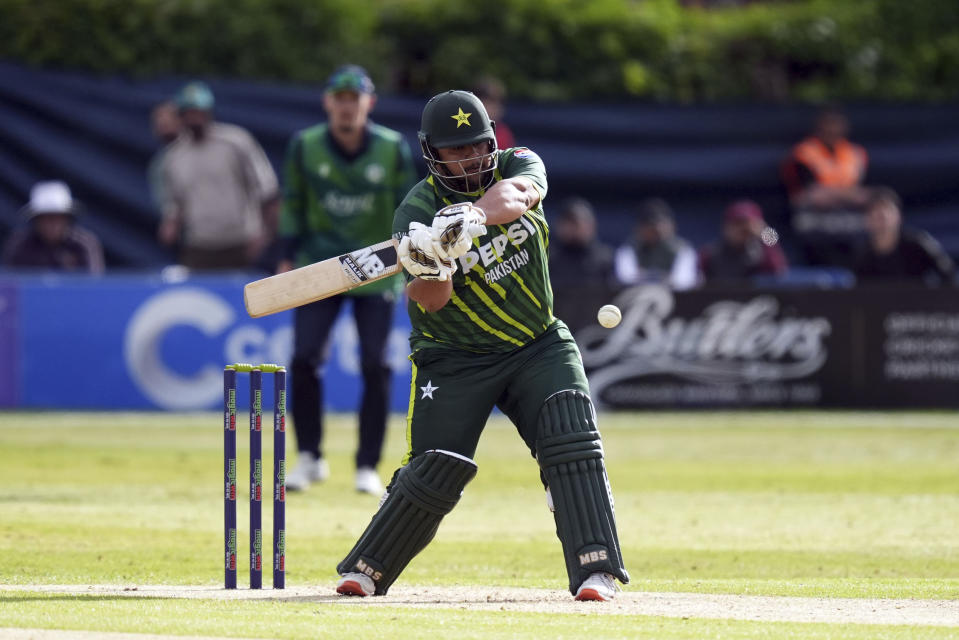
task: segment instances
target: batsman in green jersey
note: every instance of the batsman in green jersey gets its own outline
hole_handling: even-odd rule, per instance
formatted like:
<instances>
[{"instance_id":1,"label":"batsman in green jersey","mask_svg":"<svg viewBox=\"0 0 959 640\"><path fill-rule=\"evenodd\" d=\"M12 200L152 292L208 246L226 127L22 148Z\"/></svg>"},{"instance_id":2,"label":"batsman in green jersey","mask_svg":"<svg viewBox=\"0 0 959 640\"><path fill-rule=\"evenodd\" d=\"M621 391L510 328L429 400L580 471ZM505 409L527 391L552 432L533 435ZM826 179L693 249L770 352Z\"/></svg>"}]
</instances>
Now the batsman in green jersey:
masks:
<instances>
[{"instance_id":1,"label":"batsman in green jersey","mask_svg":"<svg viewBox=\"0 0 959 640\"><path fill-rule=\"evenodd\" d=\"M390 232L394 210L417 180L409 147L400 133L369 122L368 116L375 103L374 86L366 71L355 65L346 65L336 70L327 81L323 104L329 120L299 132L291 139L284 168L284 198L280 229L285 255L277 270L281 272L349 252L383 241ZM350 300L359 339L363 391L359 413L359 442L356 455L355 489L378 496L384 491L376 470L383 446L389 399L390 370L386 362L386 348L392 324L394 301L402 284L399 278L387 278L345 294L296 308L294 312L294 347L291 369L293 423L299 451L298 462L286 479L288 490L303 490L312 482L325 480L329 473L322 451L322 382L317 369L327 355L330 332L344 300Z\"/></svg>"},{"instance_id":2,"label":"batsman in green jersey","mask_svg":"<svg viewBox=\"0 0 959 640\"><path fill-rule=\"evenodd\" d=\"M419 138L430 175L411 190L395 213L392 232L400 241L398 253L407 274L411 338L412 384L408 414L409 451L403 465L394 475L378 511L353 549L337 567L341 577L336 591L349 595L385 594L411 559L431 541L443 517L450 512L478 468L473 460L479 437L495 406L510 418L538 463L564 553L570 592L579 600L610 600L618 589L614 580L629 580L621 555L602 445L579 351L566 326L553 316L547 260L548 228L541 204L548 187L541 158L525 147L497 150L493 125L480 101L471 92L450 91L431 98L423 112Z\"/></svg>"}]
</instances>

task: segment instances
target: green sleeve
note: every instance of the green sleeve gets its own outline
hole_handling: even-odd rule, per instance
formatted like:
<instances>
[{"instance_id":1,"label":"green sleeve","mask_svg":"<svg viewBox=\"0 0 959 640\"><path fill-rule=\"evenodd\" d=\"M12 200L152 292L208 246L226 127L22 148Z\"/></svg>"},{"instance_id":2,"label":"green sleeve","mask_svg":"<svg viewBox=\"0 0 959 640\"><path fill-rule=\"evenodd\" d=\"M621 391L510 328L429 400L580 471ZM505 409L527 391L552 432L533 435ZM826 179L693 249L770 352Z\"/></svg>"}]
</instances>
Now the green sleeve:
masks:
<instances>
[{"instance_id":1,"label":"green sleeve","mask_svg":"<svg viewBox=\"0 0 959 640\"><path fill-rule=\"evenodd\" d=\"M417 183L409 192L396 210L393 221L392 232L392 237L398 241L408 233L410 223L415 221L429 226L432 222L433 216L436 210L435 192L429 180L425 179ZM404 270L403 274L406 278L407 284L414 278Z\"/></svg>"},{"instance_id":2,"label":"green sleeve","mask_svg":"<svg viewBox=\"0 0 959 640\"><path fill-rule=\"evenodd\" d=\"M397 239L407 234L411 222L416 221L430 226L436 209L433 190L426 180L420 180L409 192L395 211L392 229L392 236Z\"/></svg>"},{"instance_id":3,"label":"green sleeve","mask_svg":"<svg viewBox=\"0 0 959 640\"><path fill-rule=\"evenodd\" d=\"M548 187L547 183L545 166L542 160L536 153L525 147L518 147L504 151L500 157L500 171L503 178L525 177L531 180L541 196L541 200L545 199Z\"/></svg>"},{"instance_id":4,"label":"green sleeve","mask_svg":"<svg viewBox=\"0 0 959 640\"><path fill-rule=\"evenodd\" d=\"M291 140L287 147L283 169L284 176L283 201L280 222L280 235L285 238L295 238L305 233L306 197L304 190L304 183L299 162L302 151L302 136L298 133Z\"/></svg>"}]
</instances>

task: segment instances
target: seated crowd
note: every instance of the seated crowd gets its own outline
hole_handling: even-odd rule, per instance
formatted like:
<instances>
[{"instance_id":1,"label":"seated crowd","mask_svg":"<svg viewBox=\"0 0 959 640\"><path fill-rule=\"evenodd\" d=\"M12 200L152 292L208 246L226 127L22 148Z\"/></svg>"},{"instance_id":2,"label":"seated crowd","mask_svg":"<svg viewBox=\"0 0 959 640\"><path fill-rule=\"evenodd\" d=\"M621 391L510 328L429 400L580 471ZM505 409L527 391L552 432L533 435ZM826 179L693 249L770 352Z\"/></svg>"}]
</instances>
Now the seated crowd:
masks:
<instances>
[{"instance_id":1,"label":"seated crowd","mask_svg":"<svg viewBox=\"0 0 959 640\"><path fill-rule=\"evenodd\" d=\"M782 183L788 198L789 228L777 230L770 226L759 203L747 198L729 202L717 210L717 237L697 248L680 234L677 217L668 201L654 196L639 203L632 232L616 247L602 243L598 227L602 219L586 199L575 197L561 203L552 216L551 277L555 291L596 285L612 289L656 281L679 291L705 286L772 285L811 270L835 270L850 276L838 281L864 284L906 280L931 284L956 284L955 266L949 255L929 233L905 225L903 204L893 189L866 183L869 156L864 148L848 140L848 120L839 109L827 108L819 113L810 134L791 149L781 166ZM177 263L194 270L258 267L268 261L277 225L279 182L261 147L247 130L212 120L214 97L208 86L197 82L186 84L173 99L159 104L150 114L153 133L160 147L146 168L151 197L158 216L158 241L175 252ZM0 254L0 265L16 269L38 269L98 274L104 271L103 249L95 234L77 223L79 207L66 184L59 181L37 182L23 211L23 225L9 234ZM476 88L478 93L501 114L502 87L492 80ZM513 146L512 132L502 126L503 144ZM197 176L212 180L217 189L205 188Z\"/></svg>"},{"instance_id":2,"label":"seated crowd","mask_svg":"<svg viewBox=\"0 0 959 640\"><path fill-rule=\"evenodd\" d=\"M579 198L566 202L557 215L559 230L551 246L554 274L554 289L608 281L611 273L612 289L656 281L678 291L703 286L772 285L791 282L827 283L835 286L864 285L909 281L932 285L955 285L956 269L951 257L928 232L905 225L902 201L891 187L867 184L868 154L864 148L848 140L848 122L842 111L828 106L818 114L811 133L792 148L781 165L782 183L788 199L789 227L782 234L767 223L760 205L749 198L732 201L716 213L720 228L717 238L694 250L689 242L677 234L677 221L669 204L661 198L650 198L638 204L633 234L618 247L605 247L597 238L596 217L589 203ZM790 251L783 250L783 242L791 242ZM574 282L575 273L586 279Z\"/></svg>"},{"instance_id":3,"label":"seated crowd","mask_svg":"<svg viewBox=\"0 0 959 640\"><path fill-rule=\"evenodd\" d=\"M650 283L662 283L677 291L706 286L773 285L790 277L790 265L776 229L768 225L761 207L754 200L744 199L731 202L719 214L719 232L716 238L696 249L677 233L675 218L669 205L658 197L639 204L633 233L618 247L609 246L598 240L596 216L590 204L580 197L564 202L555 219L551 244L551 278L555 289L588 285L605 285L614 288ZM891 188L880 186L863 189L860 232L847 237L848 246L833 263L828 260L806 261L801 248L793 266L803 273L845 273L850 278L835 281L868 284L909 281L932 285L956 285L955 266L950 256L928 232L904 225L901 200Z\"/></svg>"}]
</instances>

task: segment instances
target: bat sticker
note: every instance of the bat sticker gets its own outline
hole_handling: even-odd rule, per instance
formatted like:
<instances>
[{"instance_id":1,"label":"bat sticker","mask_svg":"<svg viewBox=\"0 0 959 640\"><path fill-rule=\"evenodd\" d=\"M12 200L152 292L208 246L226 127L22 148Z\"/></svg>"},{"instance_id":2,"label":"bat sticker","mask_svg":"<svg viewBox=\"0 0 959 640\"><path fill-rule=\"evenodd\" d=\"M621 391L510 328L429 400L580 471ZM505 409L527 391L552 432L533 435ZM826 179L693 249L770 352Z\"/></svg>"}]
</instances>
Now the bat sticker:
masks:
<instances>
[{"instance_id":1,"label":"bat sticker","mask_svg":"<svg viewBox=\"0 0 959 640\"><path fill-rule=\"evenodd\" d=\"M395 247L391 245L377 251L373 251L371 246L346 255L340 256L340 261L343 271L352 282L357 283L376 278L382 274L387 268L387 264L395 266L397 259Z\"/></svg>"}]
</instances>

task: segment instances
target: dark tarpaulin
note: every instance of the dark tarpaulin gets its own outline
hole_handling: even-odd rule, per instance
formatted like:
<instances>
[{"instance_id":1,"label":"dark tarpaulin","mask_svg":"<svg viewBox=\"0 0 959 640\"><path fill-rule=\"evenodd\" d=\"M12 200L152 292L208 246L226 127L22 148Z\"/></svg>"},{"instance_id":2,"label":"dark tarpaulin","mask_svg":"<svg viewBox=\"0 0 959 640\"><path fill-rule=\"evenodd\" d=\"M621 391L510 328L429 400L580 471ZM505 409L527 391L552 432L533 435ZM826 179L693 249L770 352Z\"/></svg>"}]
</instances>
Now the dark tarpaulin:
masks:
<instances>
[{"instance_id":1,"label":"dark tarpaulin","mask_svg":"<svg viewBox=\"0 0 959 640\"><path fill-rule=\"evenodd\" d=\"M636 201L649 196L664 196L676 210L681 234L700 245L717 235L719 212L732 198L753 197L764 207L770 222L785 232L785 200L777 168L787 150L807 132L815 110L807 106L730 105L668 106L639 103L595 104L511 103L506 118L520 143L537 151L546 162L550 183L546 213L555 214L561 199L578 194L592 201L600 216L600 236L612 245L622 241L631 229ZM186 77L143 80L31 69L0 62L0 237L22 221L17 212L26 202L31 184L44 179L65 179L84 206L82 222L101 236L110 266L156 267L170 262L170 255L158 246L154 237L158 215L150 205L146 179L146 165L157 148L149 129L149 112L155 104L172 96ZM866 146L871 158L869 183L891 185L905 198L907 222L932 232L954 256L959 254L959 224L953 218L959 210L959 122L956 105L857 105L846 108L852 124L852 139ZM248 128L260 142L278 170L289 135L322 119L321 88L209 79L216 98L216 118ZM381 96L374 113L377 122L404 132L415 152L420 113L426 97Z\"/></svg>"}]
</instances>

